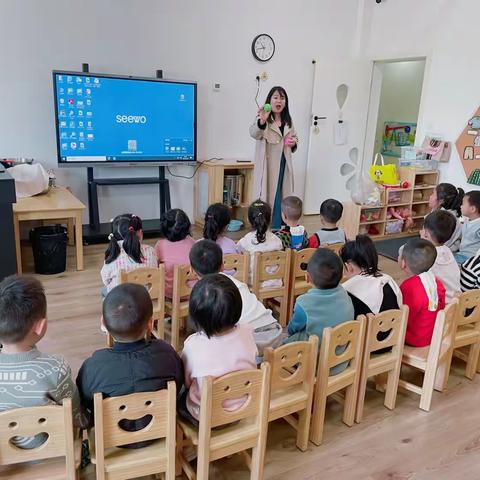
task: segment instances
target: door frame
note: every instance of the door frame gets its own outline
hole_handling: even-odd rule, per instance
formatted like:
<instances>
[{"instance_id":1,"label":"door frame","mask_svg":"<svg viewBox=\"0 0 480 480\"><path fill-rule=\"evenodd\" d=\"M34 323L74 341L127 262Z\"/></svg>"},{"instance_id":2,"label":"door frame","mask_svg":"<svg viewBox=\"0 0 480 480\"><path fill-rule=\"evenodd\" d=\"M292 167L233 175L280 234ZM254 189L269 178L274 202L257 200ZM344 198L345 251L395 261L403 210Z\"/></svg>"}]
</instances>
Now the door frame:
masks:
<instances>
[{"instance_id":1,"label":"door frame","mask_svg":"<svg viewBox=\"0 0 480 480\"><path fill-rule=\"evenodd\" d=\"M367 121L365 133L364 146L360 162L361 170L366 171L369 167L374 154L375 146L375 141L383 77L382 71L379 67L380 64L416 61L425 61L425 65L417 124L417 132L415 145L418 145L417 141L420 136L420 131L424 135L423 121L426 97L425 93L431 66L431 59L429 55L418 56L395 58L376 58L371 60L372 64L372 70L371 87L367 115Z\"/></svg>"}]
</instances>

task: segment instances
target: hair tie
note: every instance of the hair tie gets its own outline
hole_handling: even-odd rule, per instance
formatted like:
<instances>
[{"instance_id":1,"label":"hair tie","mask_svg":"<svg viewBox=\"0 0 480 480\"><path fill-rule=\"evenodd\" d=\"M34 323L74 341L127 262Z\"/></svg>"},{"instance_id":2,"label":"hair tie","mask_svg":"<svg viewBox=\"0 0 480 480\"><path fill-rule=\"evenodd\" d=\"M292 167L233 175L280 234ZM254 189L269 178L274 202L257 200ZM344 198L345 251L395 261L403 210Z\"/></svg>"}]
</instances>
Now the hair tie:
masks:
<instances>
[{"instance_id":1,"label":"hair tie","mask_svg":"<svg viewBox=\"0 0 480 480\"><path fill-rule=\"evenodd\" d=\"M134 232L134 230L133 226L129 226L128 229L129 232Z\"/></svg>"},{"instance_id":2,"label":"hair tie","mask_svg":"<svg viewBox=\"0 0 480 480\"><path fill-rule=\"evenodd\" d=\"M108 240L110 241L114 238L114 234L112 233L111 232L108 236Z\"/></svg>"},{"instance_id":3,"label":"hair tie","mask_svg":"<svg viewBox=\"0 0 480 480\"><path fill-rule=\"evenodd\" d=\"M263 212L258 212L257 216L262 216L263 214Z\"/></svg>"},{"instance_id":4,"label":"hair tie","mask_svg":"<svg viewBox=\"0 0 480 480\"><path fill-rule=\"evenodd\" d=\"M207 215L208 220L209 219L213 219L213 215L212 214L208 214L210 215Z\"/></svg>"}]
</instances>

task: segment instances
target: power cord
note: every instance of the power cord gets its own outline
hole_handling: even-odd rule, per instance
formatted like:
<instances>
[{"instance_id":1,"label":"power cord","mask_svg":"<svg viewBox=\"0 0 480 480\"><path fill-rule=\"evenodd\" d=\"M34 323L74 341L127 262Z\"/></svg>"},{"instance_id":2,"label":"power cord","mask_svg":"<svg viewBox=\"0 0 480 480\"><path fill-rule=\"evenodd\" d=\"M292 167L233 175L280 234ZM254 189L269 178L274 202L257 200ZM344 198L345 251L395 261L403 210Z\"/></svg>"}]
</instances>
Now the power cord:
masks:
<instances>
[{"instance_id":1,"label":"power cord","mask_svg":"<svg viewBox=\"0 0 480 480\"><path fill-rule=\"evenodd\" d=\"M255 97L255 102L258 108L260 108L260 106L258 102L258 98L260 87L260 76L257 75L256 77L257 85L257 89Z\"/></svg>"},{"instance_id":2,"label":"power cord","mask_svg":"<svg viewBox=\"0 0 480 480\"><path fill-rule=\"evenodd\" d=\"M198 165L196 166L194 171L192 175L190 176L179 175L172 173L169 166L166 166L167 171L172 177L188 179L192 179L196 174L198 170L202 165L215 160L223 160L223 157L213 157L203 161L197 161Z\"/></svg>"}]
</instances>

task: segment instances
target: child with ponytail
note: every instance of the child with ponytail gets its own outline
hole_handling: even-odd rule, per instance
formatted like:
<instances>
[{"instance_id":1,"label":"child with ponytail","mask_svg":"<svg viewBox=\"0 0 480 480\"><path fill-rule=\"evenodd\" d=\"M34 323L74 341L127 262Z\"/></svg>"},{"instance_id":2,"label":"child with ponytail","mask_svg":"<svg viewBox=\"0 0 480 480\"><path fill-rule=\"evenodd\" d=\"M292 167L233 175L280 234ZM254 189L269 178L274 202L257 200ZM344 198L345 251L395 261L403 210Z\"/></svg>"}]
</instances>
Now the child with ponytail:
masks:
<instances>
[{"instance_id":1,"label":"child with ponytail","mask_svg":"<svg viewBox=\"0 0 480 480\"><path fill-rule=\"evenodd\" d=\"M238 241L237 246L240 253L247 251L251 257L249 284L253 284L254 252L267 252L283 250L282 241L271 231L270 227L272 215L272 210L269 204L259 199L251 204L248 210L248 219L253 230L245 235L243 238ZM262 283L262 287L267 288L275 288L281 285L281 280L270 280ZM274 272L278 267L272 266Z\"/></svg>"},{"instance_id":2,"label":"child with ponytail","mask_svg":"<svg viewBox=\"0 0 480 480\"><path fill-rule=\"evenodd\" d=\"M146 267L154 268L157 267L157 259L154 248L148 245L142 243L143 238L142 221L138 216L130 214L122 214L114 218L112 222L112 233L108 236L109 240L109 244L105 253L105 261L101 271L102 280L105 286L103 293L107 293L119 284L120 271L130 271L137 268Z\"/></svg>"},{"instance_id":3,"label":"child with ponytail","mask_svg":"<svg viewBox=\"0 0 480 480\"><path fill-rule=\"evenodd\" d=\"M206 212L205 217L203 235L203 239L211 240L217 243L220 247L222 249L223 255L239 253L237 247L234 241L224 235L227 227L231 220L229 208L224 204L220 203L216 203L209 206Z\"/></svg>"}]
</instances>

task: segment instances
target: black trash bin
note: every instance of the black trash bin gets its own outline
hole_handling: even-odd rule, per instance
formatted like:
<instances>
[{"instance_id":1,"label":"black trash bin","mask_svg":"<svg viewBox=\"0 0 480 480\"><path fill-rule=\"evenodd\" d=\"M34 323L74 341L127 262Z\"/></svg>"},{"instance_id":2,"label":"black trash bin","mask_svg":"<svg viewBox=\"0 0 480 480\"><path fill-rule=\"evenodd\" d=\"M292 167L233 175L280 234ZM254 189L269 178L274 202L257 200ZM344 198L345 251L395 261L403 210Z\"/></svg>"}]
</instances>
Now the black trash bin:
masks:
<instances>
[{"instance_id":1,"label":"black trash bin","mask_svg":"<svg viewBox=\"0 0 480 480\"><path fill-rule=\"evenodd\" d=\"M30 238L32 245L34 260L35 272L39 274L56 274L66 271L67 230L66 228L60 225L53 226L44 226L35 228L30 231Z\"/></svg>"}]
</instances>

